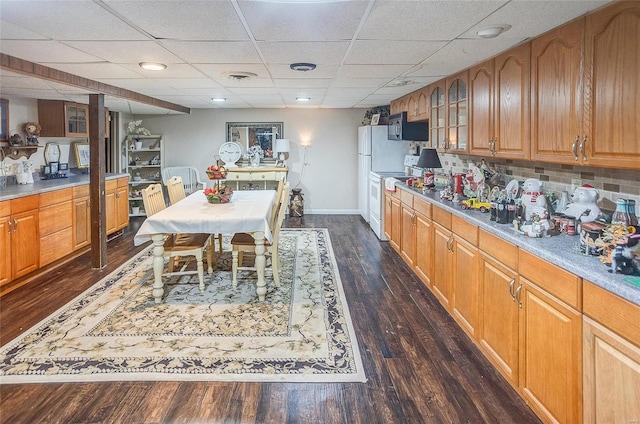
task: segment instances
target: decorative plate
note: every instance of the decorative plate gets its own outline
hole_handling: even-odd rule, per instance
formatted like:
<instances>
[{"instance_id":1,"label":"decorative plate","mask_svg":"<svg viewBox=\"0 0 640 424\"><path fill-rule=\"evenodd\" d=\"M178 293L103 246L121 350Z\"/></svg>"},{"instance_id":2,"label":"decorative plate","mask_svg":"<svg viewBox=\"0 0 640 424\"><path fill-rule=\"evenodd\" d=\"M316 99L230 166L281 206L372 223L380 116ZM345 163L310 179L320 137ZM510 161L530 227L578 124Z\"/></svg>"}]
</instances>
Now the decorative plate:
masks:
<instances>
[{"instance_id":1,"label":"decorative plate","mask_svg":"<svg viewBox=\"0 0 640 424\"><path fill-rule=\"evenodd\" d=\"M233 142L224 142L219 149L219 154L221 159L225 162L224 165L226 167L230 167L235 165L235 164L240 158L242 154L242 149L239 143Z\"/></svg>"}]
</instances>

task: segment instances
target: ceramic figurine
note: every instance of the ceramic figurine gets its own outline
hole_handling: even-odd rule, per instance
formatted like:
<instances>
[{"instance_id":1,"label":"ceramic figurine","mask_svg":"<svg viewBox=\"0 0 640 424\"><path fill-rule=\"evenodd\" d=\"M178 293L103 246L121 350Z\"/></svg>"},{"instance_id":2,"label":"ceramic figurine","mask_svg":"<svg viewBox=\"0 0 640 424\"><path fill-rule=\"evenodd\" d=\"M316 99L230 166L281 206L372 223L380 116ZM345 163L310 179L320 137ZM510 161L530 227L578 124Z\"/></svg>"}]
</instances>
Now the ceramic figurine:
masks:
<instances>
[{"instance_id":1,"label":"ceramic figurine","mask_svg":"<svg viewBox=\"0 0 640 424\"><path fill-rule=\"evenodd\" d=\"M584 185L581 187L577 187L572 195L572 199L573 203L569 204L563 212L566 215L575 217L582 222L592 222L598 217L600 210L596 203L599 197L599 191L590 185Z\"/></svg>"},{"instance_id":2,"label":"ceramic figurine","mask_svg":"<svg viewBox=\"0 0 640 424\"><path fill-rule=\"evenodd\" d=\"M525 220L530 221L532 216L534 213L541 217L544 216L547 211L547 203L546 198L543 194L542 189L542 182L537 179L526 179L523 185L523 191L521 197L522 203L525 209Z\"/></svg>"}]
</instances>

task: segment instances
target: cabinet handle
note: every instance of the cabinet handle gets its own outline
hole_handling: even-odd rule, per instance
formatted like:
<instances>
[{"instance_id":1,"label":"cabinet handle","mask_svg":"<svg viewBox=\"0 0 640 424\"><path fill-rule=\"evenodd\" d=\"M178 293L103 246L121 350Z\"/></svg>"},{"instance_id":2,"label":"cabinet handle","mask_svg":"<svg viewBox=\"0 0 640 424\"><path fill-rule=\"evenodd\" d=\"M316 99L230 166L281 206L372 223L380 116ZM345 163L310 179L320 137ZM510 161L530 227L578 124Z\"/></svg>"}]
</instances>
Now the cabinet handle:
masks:
<instances>
[{"instance_id":1,"label":"cabinet handle","mask_svg":"<svg viewBox=\"0 0 640 424\"><path fill-rule=\"evenodd\" d=\"M517 300L519 309L520 308L522 308L522 302L520 299L520 295L522 287L522 286L521 282L515 292L515 297Z\"/></svg>"},{"instance_id":2,"label":"cabinet handle","mask_svg":"<svg viewBox=\"0 0 640 424\"><path fill-rule=\"evenodd\" d=\"M579 140L579 135L576 135L576 137L572 145L571 149L573 156L574 154L575 161L578 161L579 159L577 152L577 148Z\"/></svg>"},{"instance_id":3,"label":"cabinet handle","mask_svg":"<svg viewBox=\"0 0 640 424\"><path fill-rule=\"evenodd\" d=\"M496 155L497 153L496 145L497 141L497 137L494 136L493 138L492 149L491 148L492 155Z\"/></svg>"},{"instance_id":4,"label":"cabinet handle","mask_svg":"<svg viewBox=\"0 0 640 424\"><path fill-rule=\"evenodd\" d=\"M18 222L15 217L13 220L13 230L14 232L17 231L18 226Z\"/></svg>"},{"instance_id":5,"label":"cabinet handle","mask_svg":"<svg viewBox=\"0 0 640 424\"><path fill-rule=\"evenodd\" d=\"M7 220L8 233L10 234L12 230L12 223L10 219Z\"/></svg>"},{"instance_id":6,"label":"cabinet handle","mask_svg":"<svg viewBox=\"0 0 640 424\"><path fill-rule=\"evenodd\" d=\"M515 281L515 277L510 281L509 288L509 292L512 298L513 303L514 302L516 301L514 289Z\"/></svg>"},{"instance_id":7,"label":"cabinet handle","mask_svg":"<svg viewBox=\"0 0 640 424\"><path fill-rule=\"evenodd\" d=\"M579 149L582 156L582 160L587 162L587 158L585 152L585 147L587 139L587 135L584 135L584 136L581 142L580 141Z\"/></svg>"},{"instance_id":8,"label":"cabinet handle","mask_svg":"<svg viewBox=\"0 0 640 424\"><path fill-rule=\"evenodd\" d=\"M447 242L447 248L449 252L453 254L454 253L453 248L453 244L454 240L453 237L450 236L450 237Z\"/></svg>"}]
</instances>

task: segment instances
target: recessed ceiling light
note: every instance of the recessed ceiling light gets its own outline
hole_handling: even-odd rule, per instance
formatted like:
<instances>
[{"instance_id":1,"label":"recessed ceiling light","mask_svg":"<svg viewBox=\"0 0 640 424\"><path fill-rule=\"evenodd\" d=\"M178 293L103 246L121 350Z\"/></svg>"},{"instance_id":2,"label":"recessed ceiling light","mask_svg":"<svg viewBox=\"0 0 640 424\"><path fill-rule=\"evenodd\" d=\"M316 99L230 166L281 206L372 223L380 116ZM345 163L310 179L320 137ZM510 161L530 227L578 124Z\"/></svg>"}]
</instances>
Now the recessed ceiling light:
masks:
<instances>
[{"instance_id":1,"label":"recessed ceiling light","mask_svg":"<svg viewBox=\"0 0 640 424\"><path fill-rule=\"evenodd\" d=\"M310 101L310 97L303 96L301 97L296 97L296 100L300 102L308 102Z\"/></svg>"},{"instance_id":2,"label":"recessed ceiling light","mask_svg":"<svg viewBox=\"0 0 640 424\"><path fill-rule=\"evenodd\" d=\"M243 80L257 77L257 74L251 72L237 71L227 71L229 72L224 72L220 74L224 78L238 81L242 81Z\"/></svg>"},{"instance_id":3,"label":"recessed ceiling light","mask_svg":"<svg viewBox=\"0 0 640 424\"><path fill-rule=\"evenodd\" d=\"M411 80L403 79L396 79L398 80L394 80L389 83L388 86L405 86L413 82Z\"/></svg>"},{"instance_id":4,"label":"recessed ceiling light","mask_svg":"<svg viewBox=\"0 0 640 424\"><path fill-rule=\"evenodd\" d=\"M155 71L160 71L166 69L167 65L163 64L164 63L152 62L140 62L139 65L142 68L146 70Z\"/></svg>"},{"instance_id":5,"label":"recessed ceiling light","mask_svg":"<svg viewBox=\"0 0 640 424\"><path fill-rule=\"evenodd\" d=\"M294 63L290 65L290 69L297 71L305 72L313 70L316 68L316 65L312 63Z\"/></svg>"},{"instance_id":6,"label":"recessed ceiling light","mask_svg":"<svg viewBox=\"0 0 640 424\"><path fill-rule=\"evenodd\" d=\"M222 97L214 97L210 99L213 101L211 102L225 102L226 100L226 98Z\"/></svg>"},{"instance_id":7,"label":"recessed ceiling light","mask_svg":"<svg viewBox=\"0 0 640 424\"><path fill-rule=\"evenodd\" d=\"M500 26L496 26L483 29L477 32L478 35L483 38L494 38L501 34L502 33L509 30L511 27L511 25L498 25Z\"/></svg>"}]
</instances>

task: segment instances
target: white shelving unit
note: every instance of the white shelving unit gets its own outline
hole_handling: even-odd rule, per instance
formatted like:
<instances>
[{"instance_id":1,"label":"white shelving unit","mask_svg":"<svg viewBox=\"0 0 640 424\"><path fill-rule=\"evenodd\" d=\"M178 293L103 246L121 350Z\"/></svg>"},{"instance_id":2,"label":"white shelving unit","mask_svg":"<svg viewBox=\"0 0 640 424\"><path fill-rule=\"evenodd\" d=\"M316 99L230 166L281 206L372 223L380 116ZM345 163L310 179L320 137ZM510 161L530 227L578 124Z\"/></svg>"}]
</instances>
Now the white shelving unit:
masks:
<instances>
[{"instance_id":1,"label":"white shelving unit","mask_svg":"<svg viewBox=\"0 0 640 424\"><path fill-rule=\"evenodd\" d=\"M146 216L144 209L140 190L151 184L162 182L163 155L163 135L136 136L128 135L125 142L126 156L126 171L129 175L129 188L128 192L129 206L129 216ZM139 203L139 211L135 214L132 207Z\"/></svg>"}]
</instances>

